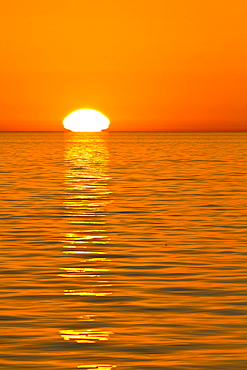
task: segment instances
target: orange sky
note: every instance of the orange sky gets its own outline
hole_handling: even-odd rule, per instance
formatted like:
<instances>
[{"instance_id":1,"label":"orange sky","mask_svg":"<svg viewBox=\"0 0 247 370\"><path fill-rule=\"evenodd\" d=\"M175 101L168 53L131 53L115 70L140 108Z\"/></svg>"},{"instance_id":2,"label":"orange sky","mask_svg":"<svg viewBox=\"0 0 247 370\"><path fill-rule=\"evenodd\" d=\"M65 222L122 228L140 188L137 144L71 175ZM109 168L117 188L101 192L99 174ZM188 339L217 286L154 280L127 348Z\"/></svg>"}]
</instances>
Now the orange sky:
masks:
<instances>
[{"instance_id":1,"label":"orange sky","mask_svg":"<svg viewBox=\"0 0 247 370\"><path fill-rule=\"evenodd\" d=\"M36 2L32 0L13 0L2 2L0 19L1 47L1 89L0 130L63 130L62 121L65 116L74 110L82 108L90 108L99 110L110 118L112 130L247 130L247 0L241 0L93 0L44 0Z\"/></svg>"}]
</instances>

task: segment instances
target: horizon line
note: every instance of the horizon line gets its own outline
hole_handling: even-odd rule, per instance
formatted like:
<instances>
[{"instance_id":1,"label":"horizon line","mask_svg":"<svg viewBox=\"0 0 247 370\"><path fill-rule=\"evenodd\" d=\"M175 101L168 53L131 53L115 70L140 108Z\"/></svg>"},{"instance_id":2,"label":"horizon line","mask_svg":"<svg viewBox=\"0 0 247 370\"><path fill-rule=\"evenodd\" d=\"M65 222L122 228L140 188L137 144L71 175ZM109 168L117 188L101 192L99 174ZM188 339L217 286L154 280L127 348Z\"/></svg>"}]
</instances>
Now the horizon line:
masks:
<instances>
[{"instance_id":1,"label":"horizon line","mask_svg":"<svg viewBox=\"0 0 247 370\"><path fill-rule=\"evenodd\" d=\"M227 132L231 133L232 132L247 132L247 129L243 130L113 130L93 131L81 131L75 132L77 131L63 130L0 130L0 132L44 132L48 133L55 132L67 133L65 132L80 133L98 133L123 132L129 132L127 133L136 132L158 132L177 133L175 132L182 133L206 133L223 132L221 133Z\"/></svg>"}]
</instances>

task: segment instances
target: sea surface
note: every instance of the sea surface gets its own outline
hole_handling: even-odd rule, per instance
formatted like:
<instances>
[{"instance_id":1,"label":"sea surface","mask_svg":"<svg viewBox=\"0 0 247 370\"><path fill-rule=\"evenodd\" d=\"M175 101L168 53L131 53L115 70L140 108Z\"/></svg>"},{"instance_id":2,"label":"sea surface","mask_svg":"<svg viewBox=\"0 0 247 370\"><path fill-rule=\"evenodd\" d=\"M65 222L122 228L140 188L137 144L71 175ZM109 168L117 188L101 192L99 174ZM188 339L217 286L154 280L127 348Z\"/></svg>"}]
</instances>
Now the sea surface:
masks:
<instances>
[{"instance_id":1,"label":"sea surface","mask_svg":"<svg viewBox=\"0 0 247 370\"><path fill-rule=\"evenodd\" d=\"M211 369L238 370L247 368L247 133L188 133L140 132L125 133L0 132L0 235L1 288L0 301L1 319L0 368L6 370L32 369L43 370L183 370Z\"/></svg>"}]
</instances>

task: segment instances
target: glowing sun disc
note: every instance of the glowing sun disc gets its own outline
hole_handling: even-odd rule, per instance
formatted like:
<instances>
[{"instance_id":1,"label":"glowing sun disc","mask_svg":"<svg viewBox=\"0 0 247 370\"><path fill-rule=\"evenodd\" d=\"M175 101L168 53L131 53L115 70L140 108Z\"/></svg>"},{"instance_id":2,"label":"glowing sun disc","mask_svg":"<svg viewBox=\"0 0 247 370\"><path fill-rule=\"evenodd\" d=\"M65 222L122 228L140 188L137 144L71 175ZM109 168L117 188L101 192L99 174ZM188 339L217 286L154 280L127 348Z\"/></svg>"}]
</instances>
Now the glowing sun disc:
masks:
<instances>
[{"instance_id":1,"label":"glowing sun disc","mask_svg":"<svg viewBox=\"0 0 247 370\"><path fill-rule=\"evenodd\" d=\"M109 127L110 122L108 118L98 111L90 109L81 109L76 111L75 111L68 115L63 121L63 126L67 129L76 132L98 132Z\"/></svg>"}]
</instances>

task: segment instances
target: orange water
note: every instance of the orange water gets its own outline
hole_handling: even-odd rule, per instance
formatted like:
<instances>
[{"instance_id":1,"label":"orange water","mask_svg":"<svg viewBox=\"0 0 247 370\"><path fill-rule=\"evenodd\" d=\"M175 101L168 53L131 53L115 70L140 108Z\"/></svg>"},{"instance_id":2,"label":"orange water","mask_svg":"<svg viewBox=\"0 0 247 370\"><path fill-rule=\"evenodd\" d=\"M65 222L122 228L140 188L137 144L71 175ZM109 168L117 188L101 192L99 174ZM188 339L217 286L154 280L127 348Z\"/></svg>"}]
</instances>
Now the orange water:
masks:
<instances>
[{"instance_id":1,"label":"orange water","mask_svg":"<svg viewBox=\"0 0 247 370\"><path fill-rule=\"evenodd\" d=\"M0 133L1 242L0 261L2 266L1 287L2 329L1 348L1 369L57 369L112 370L247 369L247 283L246 212L247 170L247 133L107 133L94 134L70 133Z\"/></svg>"}]
</instances>

